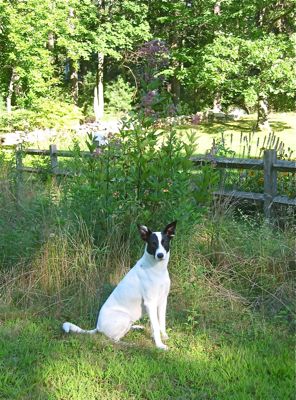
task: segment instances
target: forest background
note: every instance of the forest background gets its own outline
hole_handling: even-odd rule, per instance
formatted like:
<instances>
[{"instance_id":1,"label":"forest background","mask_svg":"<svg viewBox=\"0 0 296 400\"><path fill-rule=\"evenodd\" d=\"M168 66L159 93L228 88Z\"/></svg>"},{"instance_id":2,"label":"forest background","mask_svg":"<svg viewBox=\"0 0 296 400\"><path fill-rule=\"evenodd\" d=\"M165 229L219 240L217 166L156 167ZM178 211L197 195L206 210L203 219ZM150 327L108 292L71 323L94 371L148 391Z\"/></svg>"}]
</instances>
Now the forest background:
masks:
<instances>
[{"instance_id":1,"label":"forest background","mask_svg":"<svg viewBox=\"0 0 296 400\"><path fill-rule=\"evenodd\" d=\"M57 1L47 0L40 2L36 0L12 1L0 0L0 105L3 126L9 122L17 128L45 127L55 124L54 115L71 114L78 118L101 119L105 110L109 113L124 112L145 107L145 112L153 117L162 115L191 114L211 108L217 111L240 107L249 113L256 111L258 115L258 124L265 122L269 111L290 111L295 109L295 0L248 0L241 3L232 0L216 1L203 0L189 1L105 1L77 0Z\"/></svg>"}]
</instances>

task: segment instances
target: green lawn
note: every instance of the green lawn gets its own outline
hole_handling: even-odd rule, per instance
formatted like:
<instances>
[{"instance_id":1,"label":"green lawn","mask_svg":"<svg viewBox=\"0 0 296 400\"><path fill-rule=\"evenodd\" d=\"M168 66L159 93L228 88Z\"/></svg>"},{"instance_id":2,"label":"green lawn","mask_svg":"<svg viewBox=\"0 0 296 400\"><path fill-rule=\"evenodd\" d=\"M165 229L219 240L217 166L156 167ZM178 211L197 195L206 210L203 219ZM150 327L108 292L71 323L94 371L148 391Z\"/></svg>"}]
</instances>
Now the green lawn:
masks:
<instances>
[{"instance_id":1,"label":"green lawn","mask_svg":"<svg viewBox=\"0 0 296 400\"><path fill-rule=\"evenodd\" d=\"M205 153L212 145L213 139L221 139L221 134L223 133L226 144L226 146L232 149L239 155L243 154L244 141L241 143L241 135L247 138L248 144L245 150L246 155L248 151L247 147L251 144L251 156L258 156L260 148L264 145L264 137L269 135L265 132L254 132L249 141L249 135L256 123L256 115L252 114L252 115L247 116L238 121L232 121L209 123L203 123L199 125L182 126L178 128L181 133L189 132L193 132L196 139L197 148L197 152L201 154ZM294 151L292 157L292 158L296 158L296 113L289 112L291 113L277 113L271 114L269 119L271 127L276 137L275 143L278 137L280 142L284 142L286 152L289 148ZM259 139L259 147L257 145Z\"/></svg>"},{"instance_id":2,"label":"green lawn","mask_svg":"<svg viewBox=\"0 0 296 400\"><path fill-rule=\"evenodd\" d=\"M221 139L222 132L223 134L226 146L232 149L239 155L247 155L249 144L251 147L251 156L258 156L260 149L263 145L265 136L269 135L265 132L254 132L250 138L249 134L253 131L253 128L256 123L256 115L252 114L243 118L238 121L230 121L210 123L202 123L198 125L188 125L178 126L177 128L181 135L188 133L193 133L196 141L197 149L196 153L203 154L212 146L213 139ZM286 152L293 151L292 158L296 159L296 113L289 112L287 113L275 113L270 115L270 121L271 127L276 137L274 143L279 137L279 141L284 143ZM58 132L55 136L51 138L47 135L39 137L38 141L30 143L29 147L34 148L47 149L50 144L56 144L59 149L68 149L73 147L73 139L79 142L82 148L87 150L85 142L87 138L86 135L78 135L72 131L70 132L66 131ZM241 133L243 138L246 137L245 141L241 142ZM259 139L259 147L257 145ZM244 152L244 144L246 148Z\"/></svg>"},{"instance_id":3,"label":"green lawn","mask_svg":"<svg viewBox=\"0 0 296 400\"><path fill-rule=\"evenodd\" d=\"M215 321L205 320L200 325L194 326L169 312L170 351L166 352L155 349L147 332L134 332L127 335L126 341L135 345L114 345L101 335L87 336L62 334L60 328L61 320L29 316L20 317L16 319L10 314L2 318L0 333L0 399L62 399L81 400L104 399L108 400L139 399L191 399L284 400L294 399L294 381L293 374L294 364L292 335L279 328L272 328L266 323L257 321L244 314L240 322L236 322L230 317L229 322L220 326Z\"/></svg>"}]
</instances>

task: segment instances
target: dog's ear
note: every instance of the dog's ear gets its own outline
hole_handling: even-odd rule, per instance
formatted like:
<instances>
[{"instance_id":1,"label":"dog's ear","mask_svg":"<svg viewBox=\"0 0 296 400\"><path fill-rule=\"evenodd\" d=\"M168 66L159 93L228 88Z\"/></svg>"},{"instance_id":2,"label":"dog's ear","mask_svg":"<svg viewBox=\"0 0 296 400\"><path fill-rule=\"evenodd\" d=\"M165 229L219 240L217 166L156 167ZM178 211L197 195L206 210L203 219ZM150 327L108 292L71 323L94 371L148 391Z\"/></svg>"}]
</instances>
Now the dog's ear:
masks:
<instances>
[{"instance_id":1,"label":"dog's ear","mask_svg":"<svg viewBox=\"0 0 296 400\"><path fill-rule=\"evenodd\" d=\"M175 221L167 225L163 231L163 233L167 235L170 238L174 237L175 233L175 229L176 227L177 221Z\"/></svg>"},{"instance_id":2,"label":"dog's ear","mask_svg":"<svg viewBox=\"0 0 296 400\"><path fill-rule=\"evenodd\" d=\"M152 232L149 228L144 225L139 225L138 223L138 229L141 237L144 241L148 241L149 236L153 233Z\"/></svg>"}]
</instances>

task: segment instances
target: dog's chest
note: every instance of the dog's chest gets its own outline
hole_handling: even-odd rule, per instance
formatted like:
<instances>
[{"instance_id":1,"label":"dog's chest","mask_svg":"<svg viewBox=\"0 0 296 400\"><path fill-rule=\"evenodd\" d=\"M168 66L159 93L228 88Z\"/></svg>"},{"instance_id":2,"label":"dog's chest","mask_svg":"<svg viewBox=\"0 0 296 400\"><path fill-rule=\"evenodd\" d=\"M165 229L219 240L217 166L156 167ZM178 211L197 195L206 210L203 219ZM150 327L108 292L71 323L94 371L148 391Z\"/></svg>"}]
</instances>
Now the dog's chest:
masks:
<instances>
[{"instance_id":1,"label":"dog's chest","mask_svg":"<svg viewBox=\"0 0 296 400\"><path fill-rule=\"evenodd\" d=\"M160 269L162 268L155 268L143 268L139 271L143 297L146 298L158 300L161 299L168 294L170 286L170 280L168 272L166 268Z\"/></svg>"}]
</instances>

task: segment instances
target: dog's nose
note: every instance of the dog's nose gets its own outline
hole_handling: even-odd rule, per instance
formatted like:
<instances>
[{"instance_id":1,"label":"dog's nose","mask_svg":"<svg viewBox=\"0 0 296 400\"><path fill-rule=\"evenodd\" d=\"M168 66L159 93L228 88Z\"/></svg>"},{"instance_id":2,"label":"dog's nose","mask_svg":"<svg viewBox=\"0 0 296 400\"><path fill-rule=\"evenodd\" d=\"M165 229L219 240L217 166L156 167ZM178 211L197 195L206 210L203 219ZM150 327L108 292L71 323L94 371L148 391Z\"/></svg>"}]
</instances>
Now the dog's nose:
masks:
<instances>
[{"instance_id":1,"label":"dog's nose","mask_svg":"<svg viewBox=\"0 0 296 400\"><path fill-rule=\"evenodd\" d=\"M164 257L164 254L162 253L158 253L157 256L160 260L161 259Z\"/></svg>"}]
</instances>

